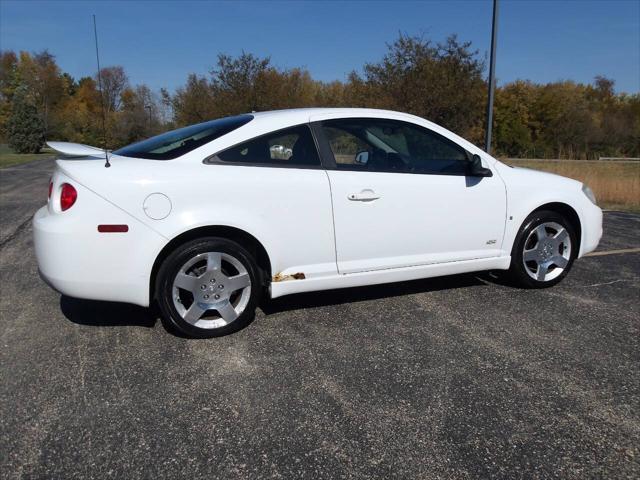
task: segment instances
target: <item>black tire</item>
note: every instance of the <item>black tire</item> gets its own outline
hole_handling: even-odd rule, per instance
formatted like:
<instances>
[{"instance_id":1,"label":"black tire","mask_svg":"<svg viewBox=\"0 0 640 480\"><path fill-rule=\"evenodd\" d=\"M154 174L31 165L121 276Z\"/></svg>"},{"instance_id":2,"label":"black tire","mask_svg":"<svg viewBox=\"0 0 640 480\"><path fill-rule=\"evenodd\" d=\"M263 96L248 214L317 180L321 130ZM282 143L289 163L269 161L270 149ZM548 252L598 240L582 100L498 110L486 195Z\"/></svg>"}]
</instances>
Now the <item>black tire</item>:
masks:
<instances>
[{"instance_id":1,"label":"black tire","mask_svg":"<svg viewBox=\"0 0 640 480\"><path fill-rule=\"evenodd\" d=\"M512 283L523 288L547 288L555 285L562 281L569 272L578 253L578 240L574 229L571 223L563 216L556 212L552 211L540 210L532 213L526 218L517 235L514 243L511 255L511 264L508 272L508 276ZM571 248L569 258L567 264L562 272L554 278L544 281L540 281L533 278L527 272L527 267L523 260L523 255L526 242L531 232L539 226L548 222L552 222L561 225L569 234Z\"/></svg>"},{"instance_id":2,"label":"black tire","mask_svg":"<svg viewBox=\"0 0 640 480\"><path fill-rule=\"evenodd\" d=\"M164 322L168 330L175 330L189 337L196 338L209 338L227 335L241 330L253 321L255 314L255 309L259 302L263 289L262 273L251 254L241 245L228 239L216 237L205 237L181 245L166 258L159 269L156 284L156 300ZM247 272L251 280L250 296L245 308L237 318L224 326L213 328L200 328L185 321L176 308L174 301L173 281L184 264L196 256L207 252L217 252L230 255L240 262Z\"/></svg>"}]
</instances>

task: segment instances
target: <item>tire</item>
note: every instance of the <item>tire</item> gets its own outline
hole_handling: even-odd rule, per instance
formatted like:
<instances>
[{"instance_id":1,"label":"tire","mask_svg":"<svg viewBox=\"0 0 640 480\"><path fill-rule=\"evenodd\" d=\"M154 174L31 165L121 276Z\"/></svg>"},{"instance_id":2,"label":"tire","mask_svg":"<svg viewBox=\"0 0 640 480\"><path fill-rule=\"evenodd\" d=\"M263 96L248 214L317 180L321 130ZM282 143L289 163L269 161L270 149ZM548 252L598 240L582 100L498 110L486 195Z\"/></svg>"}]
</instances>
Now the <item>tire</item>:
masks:
<instances>
[{"instance_id":1,"label":"tire","mask_svg":"<svg viewBox=\"0 0 640 480\"><path fill-rule=\"evenodd\" d=\"M156 285L156 299L163 319L169 330L174 329L189 337L198 338L211 338L230 334L239 331L253 321L256 307L262 293L262 274L251 254L241 245L231 240L215 237L207 237L189 242L180 246L165 259L158 273Z\"/></svg>"},{"instance_id":2,"label":"tire","mask_svg":"<svg viewBox=\"0 0 640 480\"><path fill-rule=\"evenodd\" d=\"M545 288L553 286L563 280L570 270L577 255L578 242L574 228L563 216L556 212L542 210L534 212L525 220L516 237L511 255L511 264L508 274L512 282L523 288Z\"/></svg>"}]
</instances>

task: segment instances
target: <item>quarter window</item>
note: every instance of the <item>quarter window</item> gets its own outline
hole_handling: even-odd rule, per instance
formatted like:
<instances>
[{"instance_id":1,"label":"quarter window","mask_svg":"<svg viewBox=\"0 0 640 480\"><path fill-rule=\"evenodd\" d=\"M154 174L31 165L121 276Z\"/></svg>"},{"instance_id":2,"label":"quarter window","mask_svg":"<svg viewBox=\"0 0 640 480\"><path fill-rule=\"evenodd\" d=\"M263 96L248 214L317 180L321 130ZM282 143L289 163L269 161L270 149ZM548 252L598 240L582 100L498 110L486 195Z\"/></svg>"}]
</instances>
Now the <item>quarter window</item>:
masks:
<instances>
[{"instance_id":1,"label":"quarter window","mask_svg":"<svg viewBox=\"0 0 640 480\"><path fill-rule=\"evenodd\" d=\"M306 124L262 136L237 145L217 154L217 159L223 162L236 163L290 166L307 166L312 167L319 166L320 162L316 147L310 129Z\"/></svg>"},{"instance_id":2,"label":"quarter window","mask_svg":"<svg viewBox=\"0 0 640 480\"><path fill-rule=\"evenodd\" d=\"M395 120L377 119L342 119L322 122L322 127L335 159L337 169L381 172L444 174L465 175L468 170L468 154L462 147L434 132L410 123Z\"/></svg>"}]
</instances>

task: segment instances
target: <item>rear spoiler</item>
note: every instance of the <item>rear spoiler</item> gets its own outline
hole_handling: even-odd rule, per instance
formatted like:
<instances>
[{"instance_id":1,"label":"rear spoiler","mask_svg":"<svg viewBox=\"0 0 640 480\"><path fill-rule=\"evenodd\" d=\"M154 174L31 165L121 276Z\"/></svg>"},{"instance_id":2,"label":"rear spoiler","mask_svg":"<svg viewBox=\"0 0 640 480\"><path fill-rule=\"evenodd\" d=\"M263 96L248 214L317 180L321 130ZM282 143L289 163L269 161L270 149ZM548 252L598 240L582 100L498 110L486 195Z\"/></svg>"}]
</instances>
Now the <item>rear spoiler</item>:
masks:
<instances>
[{"instance_id":1,"label":"rear spoiler","mask_svg":"<svg viewBox=\"0 0 640 480\"><path fill-rule=\"evenodd\" d=\"M88 157L86 156L105 158L106 153L103 149L96 147L75 143L65 142L45 142L52 149L66 157Z\"/></svg>"}]
</instances>

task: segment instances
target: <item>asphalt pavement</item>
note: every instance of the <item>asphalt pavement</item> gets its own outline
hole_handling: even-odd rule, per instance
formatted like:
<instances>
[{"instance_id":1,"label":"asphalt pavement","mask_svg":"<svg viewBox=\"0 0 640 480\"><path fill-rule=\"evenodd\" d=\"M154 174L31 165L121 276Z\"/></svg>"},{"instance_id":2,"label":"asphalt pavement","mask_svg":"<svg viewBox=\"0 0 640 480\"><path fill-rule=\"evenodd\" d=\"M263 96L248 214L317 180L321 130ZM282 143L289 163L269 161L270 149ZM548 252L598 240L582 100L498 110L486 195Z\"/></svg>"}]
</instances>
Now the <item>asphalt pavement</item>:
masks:
<instances>
[{"instance_id":1,"label":"asphalt pavement","mask_svg":"<svg viewBox=\"0 0 640 480\"><path fill-rule=\"evenodd\" d=\"M457 276L286 297L264 304L252 325L234 335L212 340L190 340L167 333L152 311L134 306L63 298L38 279L29 219L45 201L52 161L41 161L0 170L0 299L1 371L0 475L4 478L411 478L640 478L640 255L638 251L580 258L562 285L537 291L515 289L486 274ZM606 212L604 237L598 251L640 248L640 215Z\"/></svg>"}]
</instances>

